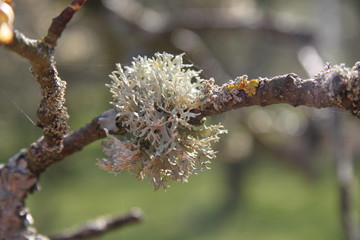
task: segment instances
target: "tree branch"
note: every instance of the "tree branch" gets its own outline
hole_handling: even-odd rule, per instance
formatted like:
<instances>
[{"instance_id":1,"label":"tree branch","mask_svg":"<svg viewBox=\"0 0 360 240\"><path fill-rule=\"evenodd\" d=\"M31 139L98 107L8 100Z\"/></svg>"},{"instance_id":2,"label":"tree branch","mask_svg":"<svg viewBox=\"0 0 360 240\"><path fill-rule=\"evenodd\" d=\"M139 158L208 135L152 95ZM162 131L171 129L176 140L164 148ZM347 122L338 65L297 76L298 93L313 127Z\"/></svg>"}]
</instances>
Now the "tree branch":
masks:
<instances>
[{"instance_id":1,"label":"tree branch","mask_svg":"<svg viewBox=\"0 0 360 240\"><path fill-rule=\"evenodd\" d=\"M57 41L61 36L62 32L65 30L66 26L73 16L81 7L87 0L73 0L61 13L60 15L53 19L51 24L48 30L48 33L44 40L45 45L52 49L56 46L57 42Z\"/></svg>"},{"instance_id":2,"label":"tree branch","mask_svg":"<svg viewBox=\"0 0 360 240\"><path fill-rule=\"evenodd\" d=\"M238 88L240 81L236 83L231 81L221 86L217 86L209 81L204 85L207 90L206 96L200 107L191 111L200 114L191 120L191 124L197 124L206 116L219 114L234 109L256 105L265 106L282 103L286 103L294 106L298 106L302 105L316 108L335 107L348 110L359 117L359 98L358 94L360 86L359 73L360 61L352 69L336 66L328 66L327 69L318 74L316 78L304 80L293 74L289 74L275 77L270 79L264 78L257 79L259 85L253 90L257 91L252 95L246 92L246 88L242 89ZM93 121L85 126L74 132L65 136L63 140L64 147L61 152L53 153L50 157L44 138L41 138L32 144L29 149L24 150L13 157L13 160L24 159L27 164L29 169L35 174L39 174L43 171L50 165L55 162L63 159L67 156L79 151L84 147L92 142L105 137L105 132L98 122L103 115L93 119ZM120 128L116 134L122 134L126 132L125 128ZM116 125L121 126L121 122ZM244 79L242 81L250 82Z\"/></svg>"},{"instance_id":3,"label":"tree branch","mask_svg":"<svg viewBox=\"0 0 360 240\"><path fill-rule=\"evenodd\" d=\"M27 149L23 149L11 158L6 166L4 165L0 166L0 239L22 239L26 233L26 228L25 224L26 214L23 210L24 203L27 193L32 192L35 188L38 181L38 176L50 165L65 158L67 156L79 151L85 146L93 142L106 136L105 132L99 123L101 116L96 118L90 123L74 132L64 137L62 151L58 152L49 152L44 136L40 138ZM119 129L118 134L124 133L125 129Z\"/></svg>"},{"instance_id":4,"label":"tree branch","mask_svg":"<svg viewBox=\"0 0 360 240\"><path fill-rule=\"evenodd\" d=\"M29 163L34 163L28 166L30 169L35 170L35 174L41 171L36 170L43 165L46 167L50 164L43 164L51 161L56 158L58 154L63 149L63 137L66 135L69 128L67 122L69 117L65 105L65 98L66 82L60 79L54 62L53 51L57 41L73 16L87 0L73 0L71 4L62 11L58 17L54 18L49 28L47 36L42 41L29 39L17 30L14 31L14 38L12 42L5 47L28 59L32 67L32 72L40 84L42 97L37 113L38 117L38 125L43 129L44 137L37 141L40 145L42 149L42 153L47 153L39 156L36 151L29 151L31 157ZM36 163L37 159L40 161Z\"/></svg>"},{"instance_id":5,"label":"tree branch","mask_svg":"<svg viewBox=\"0 0 360 240\"><path fill-rule=\"evenodd\" d=\"M63 159L68 156L72 154L81 150L86 146L91 143L100 139L104 138L106 136L105 132L101 126L99 121L101 121L102 115L93 119L90 123L79 129L67 135L63 139L63 147L61 151L57 152L49 152L46 141L45 141L44 137L41 137L36 141L27 149L23 149L18 153L13 156L9 162L14 162L25 161L27 166L31 173L38 175L44 171L52 164ZM116 132L113 132L113 134L122 134L126 132L125 129L121 128Z\"/></svg>"},{"instance_id":6,"label":"tree branch","mask_svg":"<svg viewBox=\"0 0 360 240\"><path fill-rule=\"evenodd\" d=\"M33 191L38 181L38 176L50 165L81 149L92 142L105 137L105 132L99 124L100 117L96 118L89 124L72 133L68 134L68 116L64 98L66 83L59 78L53 57L53 52L57 42L69 21L86 0L74 0L58 17L54 18L47 35L43 40L31 40L18 31L14 30L14 38L7 48L28 59L32 67L32 72L39 82L41 89L42 99L38 111L39 126L43 128L44 136L32 144L28 149L24 149L10 159L6 166L0 166L0 239L25 239L27 233L25 205L24 201L28 193ZM238 78L238 82L230 82L221 86L217 86L210 81L205 82L206 94L201 105L192 111L200 114L190 121L195 125L206 116L222 113L237 108L255 105L265 106L273 104L286 103L296 106L302 105L319 108L335 106L351 111L355 115L360 117L360 105L359 101L360 83L359 77L360 67L360 61L351 69L340 66L329 66L313 79L303 80L294 74L290 74L275 77L271 79L260 78L253 81L257 85L253 85L243 77ZM192 25L194 20L190 21L185 18L181 24L193 28L204 27L206 25ZM104 228L94 231L99 233L116 225L114 220L109 220ZM159 32L174 28L175 24L168 22ZM91 227L84 227L78 234L87 232ZM230 27L239 27L239 25L224 21ZM211 19L204 20L208 25L212 25ZM124 133L125 129L120 129L118 133Z\"/></svg>"},{"instance_id":7,"label":"tree branch","mask_svg":"<svg viewBox=\"0 0 360 240\"><path fill-rule=\"evenodd\" d=\"M360 62L357 62L351 69L347 68L343 65L336 65L334 66L328 65L313 79L304 80L292 73L287 75L277 76L270 79L264 78L255 79L258 83L257 87L253 89L255 91L253 95L246 92L246 87L241 88L241 80L246 85L248 81L240 78L237 83L231 82L225 84L220 87L215 85L209 81L205 87L208 91L203 105L191 111L200 114L191 120L191 124L197 124L206 116L219 114L234 109L256 105L263 106L284 103L289 104L295 107L300 106L305 106L317 108L336 107L350 111L351 113L360 118Z\"/></svg>"},{"instance_id":8,"label":"tree branch","mask_svg":"<svg viewBox=\"0 0 360 240\"><path fill-rule=\"evenodd\" d=\"M20 160L17 165L10 164L0 166L0 239L25 239L25 235L27 235L26 218L27 213L24 209L24 201L28 192L33 189L38 180L34 175L28 173L26 166L26 162Z\"/></svg>"},{"instance_id":9,"label":"tree branch","mask_svg":"<svg viewBox=\"0 0 360 240\"><path fill-rule=\"evenodd\" d=\"M48 150L57 151L62 148L62 137L67 133L68 129L67 121L69 117L65 105L65 98L66 82L59 78L52 54L48 47L44 45L41 41L27 38L19 31L15 30L13 42L5 46L8 47L7 48L28 59L32 67L31 69L33 74L36 78L40 85L42 98L37 112L38 120L38 125L43 129L44 137L47 143Z\"/></svg>"},{"instance_id":10,"label":"tree branch","mask_svg":"<svg viewBox=\"0 0 360 240\"><path fill-rule=\"evenodd\" d=\"M41 47L39 40L36 40L28 38L18 30L14 30L14 36L13 41L9 44L5 46L10 50L27 59L31 61L36 62L36 59L40 58L40 59L44 57L46 55L46 51L42 50L41 51L37 50Z\"/></svg>"},{"instance_id":11,"label":"tree branch","mask_svg":"<svg viewBox=\"0 0 360 240\"><path fill-rule=\"evenodd\" d=\"M75 12L68 14L66 8L58 19L64 19L54 21L49 30L49 40L45 41L33 40L26 37L20 32L15 30L12 40L6 47L30 61L32 73L40 84L42 99L37 112L38 118L38 124L43 130L43 136L28 149L22 150L8 161L9 164L0 166L0 239L27 239L30 233L26 225L26 217L27 213L24 209L26 195L34 189L38 180L38 175L48 166L58 159L59 152L62 152L64 145L63 137L67 134L68 128L67 121L69 117L65 105L65 95L66 83L59 78L55 64L53 54L53 48L65 27L73 15L85 1L79 0L74 0L71 6Z\"/></svg>"},{"instance_id":12,"label":"tree branch","mask_svg":"<svg viewBox=\"0 0 360 240\"><path fill-rule=\"evenodd\" d=\"M32 72L39 83L41 88L42 99L39 107L37 113L39 121L38 124L43 130L46 143L44 147L48 148L49 152L60 152L63 146L62 138L67 132L69 128L67 122L69 117L65 105L65 98L66 82L60 79L54 62L53 51L57 41L66 27L67 23L71 20L73 16L87 0L74 0L71 4L62 11L58 17L54 18L49 28L47 36L42 41L29 39L17 30L14 31L14 37L12 42L6 46L11 50L23 57L27 58L32 66Z\"/></svg>"},{"instance_id":13,"label":"tree branch","mask_svg":"<svg viewBox=\"0 0 360 240\"><path fill-rule=\"evenodd\" d=\"M124 216L103 216L93 220L87 222L82 226L78 227L68 230L61 234L50 237L51 240L72 240L85 239L89 238L98 237L107 233L114 230L121 228L130 224L137 223L141 221L141 211L138 209L134 209Z\"/></svg>"}]
</instances>

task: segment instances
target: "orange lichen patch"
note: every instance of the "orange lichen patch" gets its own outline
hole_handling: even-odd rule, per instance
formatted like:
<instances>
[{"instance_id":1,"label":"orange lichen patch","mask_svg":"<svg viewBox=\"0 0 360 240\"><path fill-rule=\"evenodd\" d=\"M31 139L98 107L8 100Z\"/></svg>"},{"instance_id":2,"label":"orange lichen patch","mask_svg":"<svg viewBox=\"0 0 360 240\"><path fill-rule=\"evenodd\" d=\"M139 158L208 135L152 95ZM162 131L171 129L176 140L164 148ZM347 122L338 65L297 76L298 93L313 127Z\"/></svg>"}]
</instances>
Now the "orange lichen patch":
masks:
<instances>
[{"instance_id":1,"label":"orange lichen patch","mask_svg":"<svg viewBox=\"0 0 360 240\"><path fill-rule=\"evenodd\" d=\"M256 79L247 80L247 78L240 78L239 81L228 85L228 89L231 89L244 90L245 92L248 96L252 96L256 94L256 89L259 85L259 81L260 80Z\"/></svg>"}]
</instances>

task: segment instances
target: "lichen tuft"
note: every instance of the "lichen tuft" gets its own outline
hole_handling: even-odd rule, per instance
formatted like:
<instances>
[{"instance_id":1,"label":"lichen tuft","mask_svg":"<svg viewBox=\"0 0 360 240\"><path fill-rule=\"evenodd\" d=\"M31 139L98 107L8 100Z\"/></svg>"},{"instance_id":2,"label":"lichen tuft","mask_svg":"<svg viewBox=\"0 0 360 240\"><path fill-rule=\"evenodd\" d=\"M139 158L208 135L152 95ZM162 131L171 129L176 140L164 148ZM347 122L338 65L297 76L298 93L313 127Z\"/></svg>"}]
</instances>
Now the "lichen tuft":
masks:
<instances>
[{"instance_id":1,"label":"lichen tuft","mask_svg":"<svg viewBox=\"0 0 360 240\"><path fill-rule=\"evenodd\" d=\"M196 116L191 110L201 105L204 97L204 88L198 71L191 69L191 65L183 64L182 55L173 56L167 53L156 53L153 58L141 57L134 58L131 66L123 67L117 63L117 70L110 75L112 82L108 86L113 96L112 104L116 113L117 125L121 124L127 131L129 136L125 139L119 139L108 134L109 139L103 142L104 153L110 158L98 160L98 165L102 168L111 172L116 173L127 170L136 174L139 179L147 179L154 184L156 190L160 187L166 188L165 182L170 179L181 182L186 182L190 174L196 173L200 170L206 169L208 161L202 159L205 157L209 159L214 158L216 152L212 149L211 144L219 139L218 135L226 132L221 125L206 126L203 124L199 126L194 126L188 123L190 119Z\"/></svg>"},{"instance_id":2,"label":"lichen tuft","mask_svg":"<svg viewBox=\"0 0 360 240\"><path fill-rule=\"evenodd\" d=\"M355 116L360 117L360 69L360 62L358 62L351 68L346 67L345 64L336 65L332 65L328 63L325 65L324 70L314 77L316 78L321 85L324 90L328 93L328 97L334 101L339 107L343 108L350 109Z\"/></svg>"}]
</instances>

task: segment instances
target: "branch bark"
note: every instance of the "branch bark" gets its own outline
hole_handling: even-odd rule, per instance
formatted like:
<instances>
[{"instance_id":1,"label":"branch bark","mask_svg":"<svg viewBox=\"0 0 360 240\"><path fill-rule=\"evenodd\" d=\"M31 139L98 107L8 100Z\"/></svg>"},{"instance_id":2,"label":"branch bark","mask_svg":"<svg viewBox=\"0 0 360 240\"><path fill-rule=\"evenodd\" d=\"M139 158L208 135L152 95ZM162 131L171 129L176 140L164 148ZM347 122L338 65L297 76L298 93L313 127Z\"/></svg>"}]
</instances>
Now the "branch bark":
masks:
<instances>
[{"instance_id":1,"label":"branch bark","mask_svg":"<svg viewBox=\"0 0 360 240\"><path fill-rule=\"evenodd\" d=\"M69 117L65 105L65 98L66 82L60 79L55 65L54 58L52 54L52 50L47 47L44 43L39 40L35 40L27 38L19 31L15 30L13 42L6 46L6 47L23 57L27 58L31 65L31 70L40 85L42 98L37 112L38 120L38 126L43 129L44 137L50 150L55 151L59 151L62 147L62 138L67 132L69 128L67 122Z\"/></svg>"},{"instance_id":2,"label":"branch bark","mask_svg":"<svg viewBox=\"0 0 360 240\"><path fill-rule=\"evenodd\" d=\"M105 133L99 124L99 117L95 118L92 122L69 135L67 122L68 118L67 110L65 106L65 96L66 83L59 78L53 56L53 52L56 44L67 24L86 0L74 0L58 17L54 18L47 35L43 40L34 40L26 37L18 31L14 31L14 38L7 48L28 59L32 67L32 72L41 86L42 99L38 111L39 125L43 130L44 136L35 141L28 149L24 149L10 159L6 166L0 166L0 239L25 239L29 232L26 225L26 214L24 201L27 194L32 192L36 187L39 175L52 164L81 149L92 142L105 137ZM217 86L209 80L205 84L206 94L202 103L197 109L191 109L199 115L190 121L195 125L207 116L218 114L238 108L256 105L264 106L281 103L286 103L295 106L301 105L318 108L329 107L336 107L348 110L360 118L360 105L359 101L360 83L359 77L360 67L360 61L350 69L343 66L328 66L313 79L304 80L294 74L289 74L268 79L262 78L254 80L257 84L250 90L242 86L241 82L246 85L248 81L243 77L238 79L239 82L230 82L221 86ZM120 129L119 133L125 133L124 129Z\"/></svg>"},{"instance_id":3,"label":"branch bark","mask_svg":"<svg viewBox=\"0 0 360 240\"><path fill-rule=\"evenodd\" d=\"M203 105L191 111L200 114L191 120L191 124L197 124L206 116L219 114L234 109L258 105L259 106L265 106L283 103L289 104L295 107L300 106L305 106L317 108L335 107L347 110L359 118L360 118L360 62L358 62L351 68L347 68L343 65L336 65L332 66L328 64L323 71L316 75L314 79L302 79L294 73L269 78L263 78L255 79L258 83L254 94L248 94L245 89L238 88L240 82L235 83L231 82L225 84L220 87L215 85L209 81L206 87L208 92Z\"/></svg>"},{"instance_id":4,"label":"branch bark","mask_svg":"<svg viewBox=\"0 0 360 240\"><path fill-rule=\"evenodd\" d=\"M180 11L174 11L169 14L164 14L153 10L136 1L117 2L115 1L104 0L103 3L106 8L131 25L148 33L155 34L161 34L173 31L177 29L184 28L194 30L218 29L225 30L243 29L267 32L291 37L300 38L309 41L313 39L313 32L312 28L300 22L293 18L290 25L285 23L288 21L281 21L282 24L279 23L280 16L270 17L272 16L266 16L258 10L254 12L254 9L248 9L253 13L240 16L235 16L230 11L231 9L222 8L208 9L185 8Z\"/></svg>"},{"instance_id":5,"label":"branch bark","mask_svg":"<svg viewBox=\"0 0 360 240\"><path fill-rule=\"evenodd\" d=\"M35 190L40 174L48 168L52 164L63 159L67 156L79 151L89 144L106 136L105 131L100 127L99 120L100 117L95 117L92 122L72 133L65 136L63 140L63 149L59 152L52 152L50 156L45 138L41 137L36 141L27 149L22 149L10 159L7 165L0 166L0 239L24 239L28 233L25 220L28 213L24 210L24 201L27 195ZM119 129L118 134L124 133L125 129Z\"/></svg>"},{"instance_id":6,"label":"branch bark","mask_svg":"<svg viewBox=\"0 0 360 240\"><path fill-rule=\"evenodd\" d=\"M47 36L45 37L43 41L47 47L48 47L53 50L57 43L57 41L61 36L62 33L65 29L68 23L72 18L73 16L81 7L87 0L73 0L73 2L68 5L61 13L60 15L53 19L53 20L49 28Z\"/></svg>"},{"instance_id":7,"label":"branch bark","mask_svg":"<svg viewBox=\"0 0 360 240\"><path fill-rule=\"evenodd\" d=\"M67 122L69 117L65 105L65 98L66 82L60 79L54 60L53 52L57 42L68 23L74 15L87 0L73 0L52 22L48 30L47 36L40 40L29 39L20 32L15 29L13 41L9 44L6 47L23 57L29 60L32 67L32 73L36 78L40 85L42 98L37 112L38 118L38 126L42 128L44 136L32 145L27 153L28 157L29 169L36 175L44 169L56 159L59 152L61 152L64 146L63 138L67 133L69 128ZM39 151L33 146L41 146L42 150L41 155L37 155Z\"/></svg>"},{"instance_id":8,"label":"branch bark","mask_svg":"<svg viewBox=\"0 0 360 240\"><path fill-rule=\"evenodd\" d=\"M54 62L53 51L57 40L60 36L66 25L76 11L71 14L66 14L66 8L53 23L49 29L48 37L45 41L29 39L19 32L15 30L12 40L6 47L30 61L32 73L40 84L42 97L40 105L37 112L38 118L38 124L43 130L44 136L27 150L21 150L19 153L9 160L8 164L0 166L0 239L24 239L33 234L27 227L26 217L27 213L24 201L28 193L34 190L38 181L38 174L45 169L42 165L48 166L56 160L56 156L62 151L64 146L63 137L67 134L68 128L67 121L69 117L65 105L65 95L66 83L60 79ZM70 4L70 8L78 9L85 1L79 0L75 0ZM34 151L34 147L38 143L42 143L36 146L41 147L41 151Z\"/></svg>"},{"instance_id":9,"label":"branch bark","mask_svg":"<svg viewBox=\"0 0 360 240\"><path fill-rule=\"evenodd\" d=\"M63 233L50 237L51 240L75 240L92 238L101 236L113 230L121 228L126 226L130 224L137 223L141 220L141 211L137 209L134 209L124 216L103 216L93 220L87 222L81 226L73 228L68 230Z\"/></svg>"}]
</instances>

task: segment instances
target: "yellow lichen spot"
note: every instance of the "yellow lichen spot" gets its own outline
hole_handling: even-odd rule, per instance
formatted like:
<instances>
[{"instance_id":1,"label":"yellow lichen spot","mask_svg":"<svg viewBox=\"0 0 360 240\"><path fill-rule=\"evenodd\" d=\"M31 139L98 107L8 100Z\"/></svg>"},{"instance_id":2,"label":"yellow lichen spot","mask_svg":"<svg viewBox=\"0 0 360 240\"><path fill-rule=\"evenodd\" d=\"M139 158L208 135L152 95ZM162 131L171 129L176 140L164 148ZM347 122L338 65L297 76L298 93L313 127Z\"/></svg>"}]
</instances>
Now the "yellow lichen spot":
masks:
<instances>
[{"instance_id":1,"label":"yellow lichen spot","mask_svg":"<svg viewBox=\"0 0 360 240\"><path fill-rule=\"evenodd\" d=\"M252 96L256 94L256 89L259 85L259 83L258 79L253 79L249 81L248 82L248 83L244 90L245 90L246 93L250 96Z\"/></svg>"},{"instance_id":2,"label":"yellow lichen spot","mask_svg":"<svg viewBox=\"0 0 360 240\"><path fill-rule=\"evenodd\" d=\"M238 90L244 90L247 95L251 97L252 96L256 94L256 89L259 85L259 81L260 80L256 79L247 80L247 77L240 77L238 82L233 83L228 85L228 89L234 89L234 88ZM237 77L236 81L238 79Z\"/></svg>"}]
</instances>

